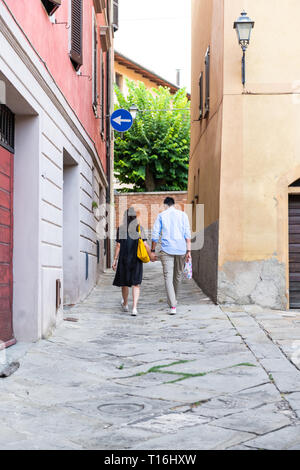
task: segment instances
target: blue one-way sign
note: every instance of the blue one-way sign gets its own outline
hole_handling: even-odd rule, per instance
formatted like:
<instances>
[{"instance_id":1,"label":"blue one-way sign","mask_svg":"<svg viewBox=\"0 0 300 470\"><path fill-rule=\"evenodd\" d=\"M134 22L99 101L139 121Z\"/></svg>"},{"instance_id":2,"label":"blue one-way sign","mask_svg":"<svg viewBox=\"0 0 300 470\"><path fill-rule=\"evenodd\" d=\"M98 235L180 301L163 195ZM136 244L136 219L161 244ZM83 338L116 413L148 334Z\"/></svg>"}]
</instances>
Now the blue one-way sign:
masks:
<instances>
[{"instance_id":1,"label":"blue one-way sign","mask_svg":"<svg viewBox=\"0 0 300 470\"><path fill-rule=\"evenodd\" d=\"M133 119L129 111L128 111L124 109L117 109L111 116L111 124L114 130L121 132L124 132L128 131L131 127L133 123Z\"/></svg>"}]
</instances>

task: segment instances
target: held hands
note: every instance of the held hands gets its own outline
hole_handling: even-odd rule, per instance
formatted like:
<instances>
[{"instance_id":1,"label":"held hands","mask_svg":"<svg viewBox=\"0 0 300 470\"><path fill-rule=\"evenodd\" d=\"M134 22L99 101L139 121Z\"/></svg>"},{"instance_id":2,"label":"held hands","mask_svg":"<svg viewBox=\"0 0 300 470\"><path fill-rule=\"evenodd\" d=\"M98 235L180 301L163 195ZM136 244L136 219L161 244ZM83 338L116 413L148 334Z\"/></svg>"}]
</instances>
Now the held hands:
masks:
<instances>
[{"instance_id":1,"label":"held hands","mask_svg":"<svg viewBox=\"0 0 300 470\"><path fill-rule=\"evenodd\" d=\"M151 252L150 254L150 258L151 262L156 262L157 261L157 257L155 253Z\"/></svg>"},{"instance_id":2,"label":"held hands","mask_svg":"<svg viewBox=\"0 0 300 470\"><path fill-rule=\"evenodd\" d=\"M114 260L113 265L112 263L112 268L115 272L116 271L118 262L118 260Z\"/></svg>"}]
</instances>

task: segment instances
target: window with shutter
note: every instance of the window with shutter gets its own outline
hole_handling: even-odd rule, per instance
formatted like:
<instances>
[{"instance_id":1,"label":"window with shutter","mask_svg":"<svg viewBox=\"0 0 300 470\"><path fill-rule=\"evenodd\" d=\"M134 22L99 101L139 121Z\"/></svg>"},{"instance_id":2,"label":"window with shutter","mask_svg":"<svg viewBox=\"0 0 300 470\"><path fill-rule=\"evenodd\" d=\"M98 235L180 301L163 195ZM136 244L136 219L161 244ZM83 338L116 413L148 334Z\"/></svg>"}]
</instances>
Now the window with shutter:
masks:
<instances>
[{"instance_id":1,"label":"window with shutter","mask_svg":"<svg viewBox=\"0 0 300 470\"><path fill-rule=\"evenodd\" d=\"M53 15L56 10L58 9L61 4L61 0L41 0L49 16Z\"/></svg>"},{"instance_id":2,"label":"window with shutter","mask_svg":"<svg viewBox=\"0 0 300 470\"><path fill-rule=\"evenodd\" d=\"M119 0L113 0L113 27L114 31L117 31L119 28Z\"/></svg>"},{"instance_id":3,"label":"window with shutter","mask_svg":"<svg viewBox=\"0 0 300 470\"><path fill-rule=\"evenodd\" d=\"M199 119L200 121L203 117L203 82L203 73L202 71L200 76L199 83L199 93L200 97L199 102Z\"/></svg>"},{"instance_id":4,"label":"window with shutter","mask_svg":"<svg viewBox=\"0 0 300 470\"><path fill-rule=\"evenodd\" d=\"M82 5L82 0L71 0L71 44L70 57L73 65L76 71L80 68L83 63L82 48L82 12L83 14Z\"/></svg>"},{"instance_id":5,"label":"window with shutter","mask_svg":"<svg viewBox=\"0 0 300 470\"><path fill-rule=\"evenodd\" d=\"M103 11L106 7L106 1L104 0L94 0L94 4L95 12L98 13L102 13Z\"/></svg>"},{"instance_id":6,"label":"window with shutter","mask_svg":"<svg viewBox=\"0 0 300 470\"><path fill-rule=\"evenodd\" d=\"M95 22L94 25L94 34L93 45L94 49L93 56L93 109L96 116L97 116L98 100L98 43L97 30L97 26Z\"/></svg>"},{"instance_id":7,"label":"window with shutter","mask_svg":"<svg viewBox=\"0 0 300 470\"><path fill-rule=\"evenodd\" d=\"M100 130L102 139L104 139L105 123L105 82L104 65L104 61L103 52L101 49L100 58L101 81L100 92L100 97L101 117L101 128Z\"/></svg>"},{"instance_id":8,"label":"window with shutter","mask_svg":"<svg viewBox=\"0 0 300 470\"><path fill-rule=\"evenodd\" d=\"M115 75L115 82L119 89L123 92L123 75L120 74L116 72Z\"/></svg>"},{"instance_id":9,"label":"window with shutter","mask_svg":"<svg viewBox=\"0 0 300 470\"><path fill-rule=\"evenodd\" d=\"M107 52L110 48L112 44L112 36L111 27L109 26L101 26L100 29L100 37L101 47L103 51L103 52Z\"/></svg>"},{"instance_id":10,"label":"window with shutter","mask_svg":"<svg viewBox=\"0 0 300 470\"><path fill-rule=\"evenodd\" d=\"M205 57L205 113L204 117L205 119L208 115L210 110L210 47L208 47Z\"/></svg>"}]
</instances>

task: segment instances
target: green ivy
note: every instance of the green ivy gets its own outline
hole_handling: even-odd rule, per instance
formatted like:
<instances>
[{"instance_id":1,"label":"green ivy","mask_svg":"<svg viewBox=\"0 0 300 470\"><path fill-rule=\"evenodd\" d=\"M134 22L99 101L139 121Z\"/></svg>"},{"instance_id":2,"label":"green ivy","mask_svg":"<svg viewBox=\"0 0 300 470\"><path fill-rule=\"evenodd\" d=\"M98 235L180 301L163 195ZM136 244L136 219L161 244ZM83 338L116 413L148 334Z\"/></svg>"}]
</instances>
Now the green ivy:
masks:
<instances>
[{"instance_id":1,"label":"green ivy","mask_svg":"<svg viewBox=\"0 0 300 470\"><path fill-rule=\"evenodd\" d=\"M115 90L118 101L114 109L123 108L129 110L131 105L136 104L139 110L137 117L131 129L122 135L115 132L114 152L115 168L115 176L121 183L134 185L133 191L174 191L187 189L190 140L190 104L186 94L186 89L180 89L175 95L171 94L168 88L160 87L156 89L148 90L142 82L135 83L126 79L128 90L127 98L116 85Z\"/></svg>"}]
</instances>

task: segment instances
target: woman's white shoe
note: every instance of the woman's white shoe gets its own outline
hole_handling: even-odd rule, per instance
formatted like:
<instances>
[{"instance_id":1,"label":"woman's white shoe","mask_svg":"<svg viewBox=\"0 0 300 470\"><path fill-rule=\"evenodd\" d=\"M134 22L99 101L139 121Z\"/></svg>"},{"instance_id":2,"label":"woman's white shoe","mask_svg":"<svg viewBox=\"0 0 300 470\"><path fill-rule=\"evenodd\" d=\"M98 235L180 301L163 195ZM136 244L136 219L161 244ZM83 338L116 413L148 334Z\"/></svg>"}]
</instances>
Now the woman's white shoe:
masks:
<instances>
[{"instance_id":1,"label":"woman's white shoe","mask_svg":"<svg viewBox=\"0 0 300 470\"><path fill-rule=\"evenodd\" d=\"M125 306L123 301L121 301L121 307L124 312L128 312L129 310L129 309L128 305Z\"/></svg>"},{"instance_id":2,"label":"woman's white shoe","mask_svg":"<svg viewBox=\"0 0 300 470\"><path fill-rule=\"evenodd\" d=\"M137 316L138 314L137 309L133 309L131 315L132 316Z\"/></svg>"}]
</instances>

